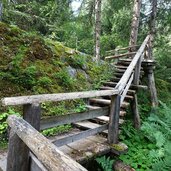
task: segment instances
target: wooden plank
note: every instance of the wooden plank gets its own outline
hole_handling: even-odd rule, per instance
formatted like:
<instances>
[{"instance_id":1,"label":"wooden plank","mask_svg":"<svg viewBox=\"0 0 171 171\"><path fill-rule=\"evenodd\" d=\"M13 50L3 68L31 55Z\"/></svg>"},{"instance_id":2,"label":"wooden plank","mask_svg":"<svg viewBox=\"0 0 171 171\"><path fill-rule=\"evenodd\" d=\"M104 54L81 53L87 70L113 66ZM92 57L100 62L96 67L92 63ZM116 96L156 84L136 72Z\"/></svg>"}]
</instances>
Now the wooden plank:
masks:
<instances>
[{"instance_id":1,"label":"wooden plank","mask_svg":"<svg viewBox=\"0 0 171 171\"><path fill-rule=\"evenodd\" d=\"M48 171L40 161L36 158L34 154L30 153L30 171Z\"/></svg>"},{"instance_id":2,"label":"wooden plank","mask_svg":"<svg viewBox=\"0 0 171 171\"><path fill-rule=\"evenodd\" d=\"M136 129L140 129L141 124L140 121L140 117L138 109L138 103L137 96L138 95L134 94L134 98L131 104L132 111L134 115L134 126Z\"/></svg>"},{"instance_id":3,"label":"wooden plank","mask_svg":"<svg viewBox=\"0 0 171 171\"><path fill-rule=\"evenodd\" d=\"M107 143L100 143L90 140L88 138L84 139L74 142L70 144L68 144L68 148L69 147L75 150L76 151L78 152L76 153L71 153L69 154L71 157L77 159L75 160L79 162L80 163L84 163L88 161L86 160L96 157L98 155L103 155L109 153L111 148Z\"/></svg>"},{"instance_id":4,"label":"wooden plank","mask_svg":"<svg viewBox=\"0 0 171 171\"><path fill-rule=\"evenodd\" d=\"M13 126L10 130L9 141L8 149L7 162L7 171L17 171L21 170L25 171L29 171L29 149L25 143L21 140L15 132Z\"/></svg>"},{"instance_id":5,"label":"wooden plank","mask_svg":"<svg viewBox=\"0 0 171 171\"><path fill-rule=\"evenodd\" d=\"M125 86L128 81L128 80L136 65L139 59L143 53L145 49L146 45L149 40L150 36L148 35L144 41L140 48L137 52L135 56L132 61L128 67L126 71L123 75L121 79L118 83L116 87L116 89L120 90L119 91L119 92L123 91L123 90Z\"/></svg>"},{"instance_id":6,"label":"wooden plank","mask_svg":"<svg viewBox=\"0 0 171 171\"><path fill-rule=\"evenodd\" d=\"M97 117L96 119L103 122L107 122L105 123L109 122L109 116L99 116L101 117ZM123 119L119 119L119 124L123 124L124 122L124 120Z\"/></svg>"},{"instance_id":7,"label":"wooden plank","mask_svg":"<svg viewBox=\"0 0 171 171\"><path fill-rule=\"evenodd\" d=\"M130 52L126 53L117 55L112 56L114 55L105 57L105 60L114 59L115 59L127 56L131 56L136 54L136 52Z\"/></svg>"},{"instance_id":8,"label":"wooden plank","mask_svg":"<svg viewBox=\"0 0 171 171\"><path fill-rule=\"evenodd\" d=\"M91 136L104 131L108 129L108 124L104 124L106 125L99 126L99 127L87 130L74 135L71 135L71 136L60 139L57 140L53 142L57 147L58 147L71 143L75 141L77 141L81 139L85 138L89 136Z\"/></svg>"},{"instance_id":9,"label":"wooden plank","mask_svg":"<svg viewBox=\"0 0 171 171\"><path fill-rule=\"evenodd\" d=\"M107 107L108 108L103 108L92 110L87 111L82 113L78 113L63 115L59 116L51 117L41 120L41 130L54 127L57 126L65 124L68 124L80 121L94 118L100 116L104 115L108 115L109 113L109 108Z\"/></svg>"},{"instance_id":10,"label":"wooden plank","mask_svg":"<svg viewBox=\"0 0 171 171\"><path fill-rule=\"evenodd\" d=\"M139 59L136 66L135 65L134 79L133 81L134 85L139 85L140 80L141 68L142 61L144 54L144 52Z\"/></svg>"},{"instance_id":11,"label":"wooden plank","mask_svg":"<svg viewBox=\"0 0 171 171\"><path fill-rule=\"evenodd\" d=\"M110 118L109 124L108 137L108 141L110 144L117 143L118 143L119 129L119 120L120 106L121 96L119 95L115 96L112 96L111 99L111 103Z\"/></svg>"},{"instance_id":12,"label":"wooden plank","mask_svg":"<svg viewBox=\"0 0 171 171\"><path fill-rule=\"evenodd\" d=\"M89 121L81 121L83 122L78 122L74 124L75 126L87 129L94 129L99 127L101 125L94 123L93 123Z\"/></svg>"},{"instance_id":13,"label":"wooden plank","mask_svg":"<svg viewBox=\"0 0 171 171\"><path fill-rule=\"evenodd\" d=\"M124 89L124 90L121 96L121 104L122 104L125 98L128 91L130 87L134 77L133 78L134 74L132 74L125 88Z\"/></svg>"},{"instance_id":14,"label":"wooden plank","mask_svg":"<svg viewBox=\"0 0 171 171\"><path fill-rule=\"evenodd\" d=\"M110 50L105 52L110 52L108 53L113 52L123 50L130 50L128 49L135 47L133 48L137 47L135 48L141 47L138 45L135 45L126 47L118 48L114 49L116 50Z\"/></svg>"},{"instance_id":15,"label":"wooden plank","mask_svg":"<svg viewBox=\"0 0 171 171\"><path fill-rule=\"evenodd\" d=\"M35 129L24 120L21 118L16 117L15 115L12 115L8 117L7 121L10 126L22 140L36 156L40 162L42 162L45 167L50 171L61 170L71 171L75 170L84 171L87 170L84 168L79 164L59 150L58 148L42 135ZM17 155L21 157L19 153Z\"/></svg>"},{"instance_id":16,"label":"wooden plank","mask_svg":"<svg viewBox=\"0 0 171 171\"><path fill-rule=\"evenodd\" d=\"M41 108L39 104L26 104L28 105L23 105L23 116L24 120L25 120L30 124L37 130L39 131L40 129L40 124L41 112Z\"/></svg>"},{"instance_id":17,"label":"wooden plank","mask_svg":"<svg viewBox=\"0 0 171 171\"><path fill-rule=\"evenodd\" d=\"M118 90L114 89L115 90L97 91L91 91L68 93L50 94L35 95L29 96L10 97L4 98L2 100L2 104L3 106L12 105L18 105L31 104L35 103L35 104L44 102L48 102L53 101L51 102L66 100L71 100L75 99L86 98L102 96L113 95L118 94Z\"/></svg>"}]
</instances>

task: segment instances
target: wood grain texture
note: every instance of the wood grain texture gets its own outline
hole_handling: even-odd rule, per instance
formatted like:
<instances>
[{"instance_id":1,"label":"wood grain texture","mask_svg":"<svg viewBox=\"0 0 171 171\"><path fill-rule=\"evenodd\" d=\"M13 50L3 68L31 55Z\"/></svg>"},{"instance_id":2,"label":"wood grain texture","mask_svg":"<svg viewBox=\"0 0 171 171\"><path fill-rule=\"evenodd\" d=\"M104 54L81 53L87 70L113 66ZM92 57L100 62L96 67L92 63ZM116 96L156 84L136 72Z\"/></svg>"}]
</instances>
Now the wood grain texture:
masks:
<instances>
[{"instance_id":1,"label":"wood grain texture","mask_svg":"<svg viewBox=\"0 0 171 171\"><path fill-rule=\"evenodd\" d=\"M31 104L36 103L34 104L45 102L52 102L66 100L72 100L82 98L86 98L102 96L113 95L118 94L118 90L114 89L115 90L97 91L91 91L67 93L49 94L36 95L28 96L10 97L9 97L2 99L2 104L3 106L14 105L18 105Z\"/></svg>"},{"instance_id":2,"label":"wood grain texture","mask_svg":"<svg viewBox=\"0 0 171 171\"><path fill-rule=\"evenodd\" d=\"M29 148L35 155L44 165L49 171L58 171L56 170L65 171L74 171L72 170L79 171L86 171L86 169L84 168L79 164L59 150L58 148L42 135L35 129L24 120L13 115L12 115L8 117L7 121L10 126L22 140ZM19 153L18 156L20 156Z\"/></svg>"}]
</instances>

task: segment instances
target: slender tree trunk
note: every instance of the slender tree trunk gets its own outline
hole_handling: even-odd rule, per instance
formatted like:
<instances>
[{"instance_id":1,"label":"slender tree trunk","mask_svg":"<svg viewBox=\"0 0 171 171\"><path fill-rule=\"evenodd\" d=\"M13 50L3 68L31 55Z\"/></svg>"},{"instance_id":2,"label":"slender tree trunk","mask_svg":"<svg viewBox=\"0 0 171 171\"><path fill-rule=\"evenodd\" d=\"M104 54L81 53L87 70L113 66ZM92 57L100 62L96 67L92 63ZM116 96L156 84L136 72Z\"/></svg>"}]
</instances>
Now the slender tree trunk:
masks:
<instances>
[{"instance_id":1,"label":"slender tree trunk","mask_svg":"<svg viewBox=\"0 0 171 171\"><path fill-rule=\"evenodd\" d=\"M154 42L154 37L156 33L156 23L157 9L157 0L153 0L151 1L152 9L152 10L150 18L150 26L149 24L150 28L149 31L150 29L151 39L151 48L152 49ZM150 55L151 59L153 59L153 55L152 50L151 50Z\"/></svg>"},{"instance_id":2,"label":"slender tree trunk","mask_svg":"<svg viewBox=\"0 0 171 171\"><path fill-rule=\"evenodd\" d=\"M154 37L156 33L156 23L157 7L157 0L153 0L151 1L152 5L152 10L150 18L150 25L149 23L150 29L149 27L150 31L151 37L149 48L150 49L149 54L149 58L153 60L154 59L153 55L153 51L152 51L154 43ZM153 68L152 66L149 70L148 76L149 86L151 97L152 105L154 108L158 106L157 89L156 91L155 81L153 69Z\"/></svg>"},{"instance_id":3,"label":"slender tree trunk","mask_svg":"<svg viewBox=\"0 0 171 171\"><path fill-rule=\"evenodd\" d=\"M134 0L133 16L132 21L131 28L131 32L129 44L131 46L133 46L137 44L137 40L138 32L139 24L140 14L141 4L142 0ZM134 51L134 48L130 48L130 51Z\"/></svg>"},{"instance_id":4,"label":"slender tree trunk","mask_svg":"<svg viewBox=\"0 0 171 171\"><path fill-rule=\"evenodd\" d=\"M1 0L0 2L0 21L2 21L3 9L3 4Z\"/></svg>"},{"instance_id":5,"label":"slender tree trunk","mask_svg":"<svg viewBox=\"0 0 171 171\"><path fill-rule=\"evenodd\" d=\"M100 42L101 26L101 0L95 0L95 56L96 62L99 62L100 58Z\"/></svg>"}]
</instances>

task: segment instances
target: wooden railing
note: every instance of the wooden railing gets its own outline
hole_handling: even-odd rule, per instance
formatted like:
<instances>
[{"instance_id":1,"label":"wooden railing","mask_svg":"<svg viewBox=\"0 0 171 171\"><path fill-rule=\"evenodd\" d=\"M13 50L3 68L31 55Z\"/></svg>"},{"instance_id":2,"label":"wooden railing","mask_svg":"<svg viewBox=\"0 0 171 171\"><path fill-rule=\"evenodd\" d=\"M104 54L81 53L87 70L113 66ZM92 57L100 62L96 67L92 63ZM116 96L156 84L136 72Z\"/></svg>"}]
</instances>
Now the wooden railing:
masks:
<instances>
[{"instance_id":1,"label":"wooden railing","mask_svg":"<svg viewBox=\"0 0 171 171\"><path fill-rule=\"evenodd\" d=\"M36 157L37 158L32 157L32 164L33 165L29 166L28 156L24 155L23 154L26 151L22 151L23 153L19 153L21 152L21 149L16 149L20 151L16 151L16 155L14 156L8 154L8 158L7 169L9 171L28 171L26 170L37 171L58 171L56 170L63 171L61 170L70 171L86 171L86 169L79 164L61 151L53 144L46 138L35 129L27 122L21 118L18 117L14 115L10 115L12 116L9 116L7 121L9 125L11 128L11 133L9 143L10 144L9 149L13 148L11 145L17 142L14 142L14 136L15 140L19 140L20 146L21 144L23 145L19 147L23 150L23 146L27 147L27 151L30 150ZM23 160L23 162L19 164L19 160ZM21 159L22 156L26 160ZM39 160L37 163L36 158L38 159Z\"/></svg>"},{"instance_id":2,"label":"wooden railing","mask_svg":"<svg viewBox=\"0 0 171 171\"><path fill-rule=\"evenodd\" d=\"M28 123L32 125L37 131L65 124L73 123L84 120L89 119L95 118L100 116L109 115L109 124L105 124L93 129L90 129L70 136L66 138L58 139L53 143L58 147L80 139L85 138L89 136L94 135L108 129L108 143L112 144L114 143L118 143L119 127L119 117L120 109L121 105L124 100L128 90L132 83L134 86L138 86L140 77L141 64L144 59L150 59L150 35L148 35L131 61L130 64L124 73L122 77L113 90L90 91L86 92L65 93L55 94L34 95L30 96L12 97L2 99L2 103L4 106L13 105L23 105L23 117L27 122L13 116L8 118L8 122L11 127L11 131L8 151L7 170L9 171L18 170L22 170L27 171L29 166L28 162L29 156L29 151L30 149L47 168L51 167L45 163L41 155L39 150L35 151L33 149L38 143L40 146L40 150L43 146L46 152L46 145L44 145L43 141L47 142L43 136L38 133L28 125ZM82 113L63 115L65 116L54 116L56 117L41 120L41 109L40 104L44 102L52 102L75 99L97 97L102 97L105 96L111 96L111 103L110 108L103 108L87 111ZM60 155L64 155L59 151L50 143L48 154L45 154L45 158L48 158L52 151L55 151L55 157L53 161L60 161L56 162L61 166L61 171L63 167L68 166L69 171L71 166L69 166L71 162L66 163ZM34 134L39 137L37 138L43 140L38 142L38 140L33 143L31 143L32 136L31 138L30 133ZM134 100L137 101L136 96L134 96ZM111 57L107 59L112 59L116 57ZM26 128L30 128L27 132ZM60 164L59 163L64 163L64 165ZM25 130L25 136L23 133ZM40 145L42 141L42 146ZM18 124L18 127L15 126ZM27 140L30 138L30 141ZM74 166L78 166L77 164Z\"/></svg>"},{"instance_id":3,"label":"wooden railing","mask_svg":"<svg viewBox=\"0 0 171 171\"><path fill-rule=\"evenodd\" d=\"M118 106L120 106L120 97L118 94L118 90L114 90L96 91L80 92L70 93L50 94L27 96L15 97L11 97L2 99L2 103L4 106L13 105L23 105L23 118L37 130L41 130L65 124L75 123L83 120L95 118L100 116L109 115L110 119L109 124L105 124L93 129L89 129L85 131L80 132L80 133L68 136L69 137L59 139L53 142L57 147L88 137L104 131L108 129L108 143L117 143L118 141L119 114L119 110ZM101 108L96 110L92 110L81 113L71 114L60 116L50 118L41 120L41 110L40 103L47 102L51 102L83 98L99 97L100 96L111 96L111 108ZM11 171L15 168L19 168L17 170L24 168L25 171L27 171L28 167L29 149L32 151L31 147L21 138L18 132L17 133L18 129L14 129L15 124L11 124L12 119L19 120L13 117L9 119L9 123L11 127L11 131L15 130L14 134L18 134L16 135L10 134L10 138L8 151L7 170ZM21 118L20 120L21 122L25 124ZM25 139L29 139L29 137L25 137ZM16 156L14 161L14 156ZM20 126L17 128L21 128ZM28 135L26 132L26 136ZM35 155L37 156L37 152ZM30 141L31 143L31 138ZM34 147L34 142L33 145Z\"/></svg>"}]
</instances>

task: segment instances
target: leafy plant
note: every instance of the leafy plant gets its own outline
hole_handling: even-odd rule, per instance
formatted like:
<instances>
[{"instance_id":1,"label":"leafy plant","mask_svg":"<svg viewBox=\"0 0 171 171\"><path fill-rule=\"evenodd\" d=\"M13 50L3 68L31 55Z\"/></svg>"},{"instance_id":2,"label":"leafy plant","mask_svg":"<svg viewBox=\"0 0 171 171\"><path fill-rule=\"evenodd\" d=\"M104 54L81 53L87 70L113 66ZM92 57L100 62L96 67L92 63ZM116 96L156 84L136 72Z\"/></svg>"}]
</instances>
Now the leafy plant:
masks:
<instances>
[{"instance_id":1,"label":"leafy plant","mask_svg":"<svg viewBox=\"0 0 171 171\"><path fill-rule=\"evenodd\" d=\"M20 115L20 114L15 112L13 109L9 108L8 111L8 112L0 114L0 138L1 140L5 138L7 133L7 129L8 125L6 121L9 115L13 114L21 116Z\"/></svg>"},{"instance_id":2,"label":"leafy plant","mask_svg":"<svg viewBox=\"0 0 171 171\"><path fill-rule=\"evenodd\" d=\"M42 134L46 136L53 136L54 135L63 133L68 131L72 128L71 125L62 125L60 126L59 126L52 128L47 129L42 131Z\"/></svg>"},{"instance_id":3,"label":"leafy plant","mask_svg":"<svg viewBox=\"0 0 171 171\"><path fill-rule=\"evenodd\" d=\"M97 163L101 166L103 171L112 171L112 167L114 160L110 159L110 157L103 156L103 157L96 158Z\"/></svg>"}]
</instances>

